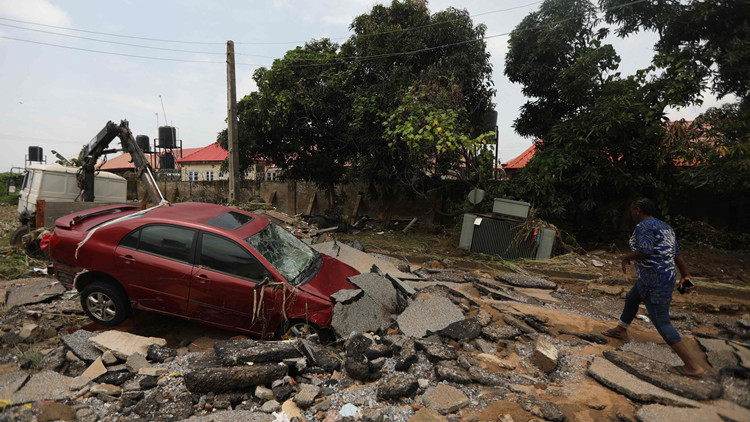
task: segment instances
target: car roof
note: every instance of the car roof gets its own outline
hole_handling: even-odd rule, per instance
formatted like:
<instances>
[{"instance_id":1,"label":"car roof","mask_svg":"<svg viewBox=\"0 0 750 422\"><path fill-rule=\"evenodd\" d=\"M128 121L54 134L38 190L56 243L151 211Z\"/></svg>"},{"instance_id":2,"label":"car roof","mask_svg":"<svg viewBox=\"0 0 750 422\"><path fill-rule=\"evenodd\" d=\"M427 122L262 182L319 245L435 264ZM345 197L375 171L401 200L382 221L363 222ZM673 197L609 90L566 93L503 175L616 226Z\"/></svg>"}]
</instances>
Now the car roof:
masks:
<instances>
[{"instance_id":1,"label":"car roof","mask_svg":"<svg viewBox=\"0 0 750 422\"><path fill-rule=\"evenodd\" d=\"M176 203L165 206L158 207L151 210L144 216L144 219L167 223L171 222L209 229L212 231L230 233L234 234L241 237L246 237L258 232L269 224L268 220L255 214L229 207L215 204L195 202L188 202L184 203ZM235 230L229 230L207 224L208 221L215 217L230 211L252 216L253 220Z\"/></svg>"}]
</instances>

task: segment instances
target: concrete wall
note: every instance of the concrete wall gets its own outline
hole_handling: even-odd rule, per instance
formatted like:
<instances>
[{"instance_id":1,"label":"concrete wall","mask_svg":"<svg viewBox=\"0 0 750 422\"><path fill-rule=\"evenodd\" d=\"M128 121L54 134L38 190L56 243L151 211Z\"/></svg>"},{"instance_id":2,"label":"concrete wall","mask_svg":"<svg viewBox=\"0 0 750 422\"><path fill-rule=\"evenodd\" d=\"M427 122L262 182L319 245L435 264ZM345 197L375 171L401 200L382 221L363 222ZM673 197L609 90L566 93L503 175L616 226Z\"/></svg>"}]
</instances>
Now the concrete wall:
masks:
<instances>
[{"instance_id":1,"label":"concrete wall","mask_svg":"<svg viewBox=\"0 0 750 422\"><path fill-rule=\"evenodd\" d=\"M365 216L375 219L384 220L419 218L421 222L431 223L434 219L433 207L439 207L439 199L425 200L413 200L404 196L393 198L387 203L382 199L373 199L364 194L366 186L358 185L336 186L336 195L339 200L337 211L340 217L353 219ZM309 183L253 181L244 179L240 184L238 198L239 202L249 202L251 197L258 195L266 202L270 201L276 209L291 215L306 213L311 200L315 196L312 206L311 214L316 215L327 214L329 207L326 190L318 190L315 185ZM224 180L209 182L159 181L158 185L167 200L175 202L184 202L189 201L223 203L227 201L228 193L228 181ZM133 197L129 190L129 199L144 199L146 193L142 183L138 183L138 198ZM363 193L356 217L354 213L359 193Z\"/></svg>"}]
</instances>

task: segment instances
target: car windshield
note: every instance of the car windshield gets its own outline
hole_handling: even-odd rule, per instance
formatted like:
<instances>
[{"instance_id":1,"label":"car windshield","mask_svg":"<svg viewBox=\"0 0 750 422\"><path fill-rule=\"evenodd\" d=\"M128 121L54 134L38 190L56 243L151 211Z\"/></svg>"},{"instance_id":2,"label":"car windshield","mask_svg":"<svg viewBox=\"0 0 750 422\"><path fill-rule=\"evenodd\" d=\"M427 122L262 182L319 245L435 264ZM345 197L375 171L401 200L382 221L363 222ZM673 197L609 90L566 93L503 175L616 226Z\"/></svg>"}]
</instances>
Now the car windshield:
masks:
<instances>
[{"instance_id":1,"label":"car windshield","mask_svg":"<svg viewBox=\"0 0 750 422\"><path fill-rule=\"evenodd\" d=\"M259 232L244 240L266 259L286 280L295 285L305 284L319 264L319 254L307 245L279 226L272 223Z\"/></svg>"}]
</instances>

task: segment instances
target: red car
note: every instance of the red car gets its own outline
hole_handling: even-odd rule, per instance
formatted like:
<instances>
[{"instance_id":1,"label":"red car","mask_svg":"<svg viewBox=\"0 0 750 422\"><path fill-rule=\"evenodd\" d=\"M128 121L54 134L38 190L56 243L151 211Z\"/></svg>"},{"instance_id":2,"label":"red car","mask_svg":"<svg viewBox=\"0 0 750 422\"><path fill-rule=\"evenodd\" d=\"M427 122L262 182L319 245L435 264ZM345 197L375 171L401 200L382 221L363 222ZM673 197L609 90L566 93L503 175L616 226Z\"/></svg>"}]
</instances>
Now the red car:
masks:
<instances>
[{"instance_id":1,"label":"red car","mask_svg":"<svg viewBox=\"0 0 750 422\"><path fill-rule=\"evenodd\" d=\"M55 276L64 284L80 290L82 307L92 320L106 326L118 325L135 309L154 311L263 337L316 336L331 323L334 302L330 295L340 290L355 288L346 278L359 274L355 269L331 257L320 254L282 228L257 215L228 207L204 203L178 203L140 211L136 206L104 206L65 216L56 221L54 232L43 242L49 245Z\"/></svg>"}]
</instances>

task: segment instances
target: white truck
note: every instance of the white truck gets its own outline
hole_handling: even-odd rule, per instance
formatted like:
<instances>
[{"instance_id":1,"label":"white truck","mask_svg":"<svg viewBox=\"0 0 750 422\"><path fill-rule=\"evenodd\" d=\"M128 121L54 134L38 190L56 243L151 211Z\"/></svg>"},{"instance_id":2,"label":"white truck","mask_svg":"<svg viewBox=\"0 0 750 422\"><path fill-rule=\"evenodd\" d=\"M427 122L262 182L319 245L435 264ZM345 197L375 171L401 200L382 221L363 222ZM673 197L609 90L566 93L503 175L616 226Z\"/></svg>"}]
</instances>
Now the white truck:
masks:
<instances>
[{"instance_id":1,"label":"white truck","mask_svg":"<svg viewBox=\"0 0 750 422\"><path fill-rule=\"evenodd\" d=\"M21 225L11 238L11 245L21 246L23 236L36 229L37 201L41 200L50 205L61 203L71 204L80 199L81 193L77 178L81 169L76 167L68 167L57 164L37 164L28 166L19 193L18 211ZM99 206L105 203L126 203L127 180L112 173L100 171L95 174L96 179L94 192L97 202L76 202L82 206L91 207Z\"/></svg>"}]
</instances>

